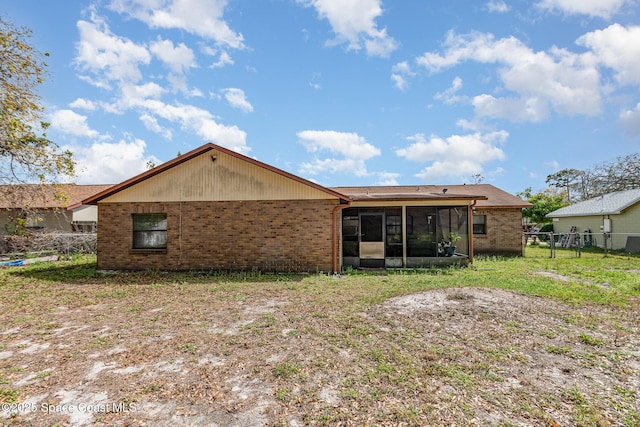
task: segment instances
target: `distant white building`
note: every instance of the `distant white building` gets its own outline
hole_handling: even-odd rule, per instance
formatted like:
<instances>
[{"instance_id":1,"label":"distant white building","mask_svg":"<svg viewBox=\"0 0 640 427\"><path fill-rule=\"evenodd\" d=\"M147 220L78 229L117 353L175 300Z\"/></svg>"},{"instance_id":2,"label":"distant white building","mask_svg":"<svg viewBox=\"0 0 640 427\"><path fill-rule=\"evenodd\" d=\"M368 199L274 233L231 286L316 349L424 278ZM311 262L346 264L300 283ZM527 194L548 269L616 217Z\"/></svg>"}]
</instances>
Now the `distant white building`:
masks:
<instances>
[{"instance_id":1,"label":"distant white building","mask_svg":"<svg viewBox=\"0 0 640 427\"><path fill-rule=\"evenodd\" d=\"M554 233L568 233L573 230L582 234L586 232L593 233L593 246L604 247L604 232L611 233L607 246L611 249L625 249L627 245L627 240L630 235L640 236L640 188L606 194L561 208L548 214L547 217L553 218Z\"/></svg>"}]
</instances>

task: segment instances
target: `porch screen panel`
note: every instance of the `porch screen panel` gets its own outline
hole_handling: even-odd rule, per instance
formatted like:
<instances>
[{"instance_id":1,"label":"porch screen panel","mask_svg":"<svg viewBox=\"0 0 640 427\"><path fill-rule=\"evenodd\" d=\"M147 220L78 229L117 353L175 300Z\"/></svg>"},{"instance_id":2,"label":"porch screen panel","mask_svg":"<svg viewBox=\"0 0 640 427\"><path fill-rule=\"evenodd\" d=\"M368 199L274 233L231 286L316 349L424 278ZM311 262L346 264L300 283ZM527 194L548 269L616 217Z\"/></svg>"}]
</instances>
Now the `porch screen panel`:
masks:
<instances>
[{"instance_id":1,"label":"porch screen panel","mask_svg":"<svg viewBox=\"0 0 640 427\"><path fill-rule=\"evenodd\" d=\"M407 237L407 257L435 257L437 253L436 227L437 221L437 211L435 207L406 207Z\"/></svg>"},{"instance_id":2,"label":"porch screen panel","mask_svg":"<svg viewBox=\"0 0 640 427\"><path fill-rule=\"evenodd\" d=\"M403 253L402 252L402 210L395 208L389 208L385 210L386 218L386 227L385 234L386 238L385 247L385 257L402 257Z\"/></svg>"},{"instance_id":3,"label":"porch screen panel","mask_svg":"<svg viewBox=\"0 0 640 427\"><path fill-rule=\"evenodd\" d=\"M344 215L342 221L342 231L343 241L342 248L344 257L359 257L359 234L358 227L359 219L356 211Z\"/></svg>"},{"instance_id":4,"label":"porch screen panel","mask_svg":"<svg viewBox=\"0 0 640 427\"><path fill-rule=\"evenodd\" d=\"M469 231L468 220L468 208L465 206L459 206L457 207L446 207L438 208L438 225L436 234L439 242L451 240L451 234L456 235L460 238L452 244L456 247L456 253L468 254L468 235Z\"/></svg>"}]
</instances>

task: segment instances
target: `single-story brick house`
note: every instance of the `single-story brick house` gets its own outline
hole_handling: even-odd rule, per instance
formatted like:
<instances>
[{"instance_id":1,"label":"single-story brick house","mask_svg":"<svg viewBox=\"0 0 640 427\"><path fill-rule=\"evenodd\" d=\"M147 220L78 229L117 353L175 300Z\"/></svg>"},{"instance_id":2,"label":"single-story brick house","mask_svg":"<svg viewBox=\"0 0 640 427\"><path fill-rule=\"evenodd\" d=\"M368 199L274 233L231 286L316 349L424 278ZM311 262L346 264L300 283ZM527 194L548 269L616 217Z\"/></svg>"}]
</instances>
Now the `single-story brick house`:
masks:
<instances>
[{"instance_id":1,"label":"single-story brick house","mask_svg":"<svg viewBox=\"0 0 640 427\"><path fill-rule=\"evenodd\" d=\"M595 246L604 247L604 232L610 233L606 244L609 249L625 249L630 235L640 236L640 188L623 191L613 192L567 206L547 214L547 217L552 218L553 222L554 233L567 233L576 232L581 234Z\"/></svg>"},{"instance_id":2,"label":"single-story brick house","mask_svg":"<svg viewBox=\"0 0 640 427\"><path fill-rule=\"evenodd\" d=\"M98 206L98 269L129 269L210 270L314 271L335 272L348 265L356 267L416 267L454 262L465 263L473 260L474 236L470 229L506 234L513 230L514 236L500 240L497 252L522 253L521 232L521 208L529 204L492 186L482 185L475 186L351 187L328 188L216 145L209 143L86 199L81 203ZM441 243L449 239L451 232L459 237L454 251L446 250ZM473 225L474 210L484 216L482 224ZM480 245L490 245L495 239L490 238Z\"/></svg>"},{"instance_id":3,"label":"single-story brick house","mask_svg":"<svg viewBox=\"0 0 640 427\"><path fill-rule=\"evenodd\" d=\"M108 188L112 185L43 184L22 184L18 185L6 185L0 186L0 234L13 234L17 225L16 220L21 218L27 231L60 232L71 233L69 232L95 231L97 219L97 210L95 206L82 206L80 202L86 198Z\"/></svg>"}]
</instances>

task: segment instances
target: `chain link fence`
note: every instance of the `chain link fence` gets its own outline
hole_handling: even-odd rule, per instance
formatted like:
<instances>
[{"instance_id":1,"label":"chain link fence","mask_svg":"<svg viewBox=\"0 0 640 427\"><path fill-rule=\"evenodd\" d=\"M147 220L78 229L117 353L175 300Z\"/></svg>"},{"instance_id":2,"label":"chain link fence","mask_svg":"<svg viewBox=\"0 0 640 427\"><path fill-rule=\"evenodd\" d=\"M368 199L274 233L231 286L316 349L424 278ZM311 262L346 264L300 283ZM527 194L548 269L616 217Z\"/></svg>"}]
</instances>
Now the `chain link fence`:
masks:
<instances>
[{"instance_id":1,"label":"chain link fence","mask_svg":"<svg viewBox=\"0 0 640 427\"><path fill-rule=\"evenodd\" d=\"M0 257L7 259L13 259L23 257L43 255L65 255L79 253L96 253L97 245L97 238L95 233L33 233L33 234L21 236L9 235L0 236Z\"/></svg>"},{"instance_id":2,"label":"chain link fence","mask_svg":"<svg viewBox=\"0 0 640 427\"><path fill-rule=\"evenodd\" d=\"M523 232L523 252L525 257L535 257L562 258L581 257L583 253L596 254L606 257L610 254L633 254L640 255L640 233L607 233L601 232L596 233L586 232L555 233L551 232Z\"/></svg>"}]
</instances>

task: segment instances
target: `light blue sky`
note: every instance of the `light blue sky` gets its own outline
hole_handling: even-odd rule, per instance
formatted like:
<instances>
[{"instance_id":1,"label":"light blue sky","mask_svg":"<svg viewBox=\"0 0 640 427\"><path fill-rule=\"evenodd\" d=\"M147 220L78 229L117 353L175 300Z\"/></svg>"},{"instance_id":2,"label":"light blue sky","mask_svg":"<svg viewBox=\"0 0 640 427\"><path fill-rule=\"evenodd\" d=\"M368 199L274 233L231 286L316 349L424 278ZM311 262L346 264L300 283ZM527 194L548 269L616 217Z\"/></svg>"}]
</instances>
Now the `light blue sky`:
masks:
<instances>
[{"instance_id":1,"label":"light blue sky","mask_svg":"<svg viewBox=\"0 0 640 427\"><path fill-rule=\"evenodd\" d=\"M453 184L473 182L472 175L481 173L487 182L514 193L527 188L544 189L546 175L563 168L585 168L640 150L640 9L637 0L593 0L485 1L457 0L123 0L81 1L1 0L0 11L4 19L33 29L33 45L49 54L50 78L40 90L52 126L47 136L74 152L79 165L78 183L117 183L145 170L147 161L161 163L210 141L327 186L393 184Z\"/></svg>"}]
</instances>

